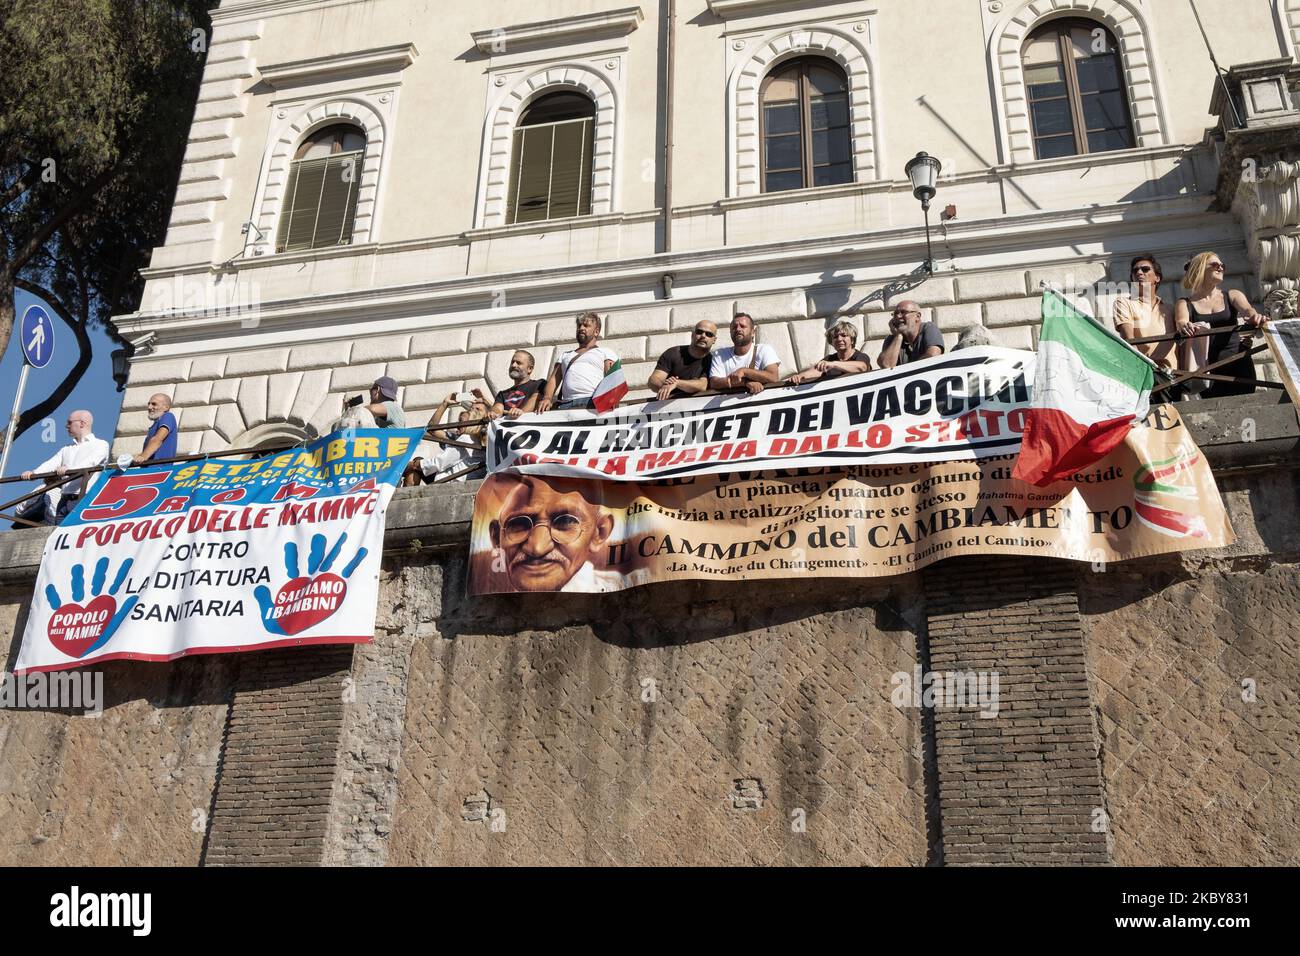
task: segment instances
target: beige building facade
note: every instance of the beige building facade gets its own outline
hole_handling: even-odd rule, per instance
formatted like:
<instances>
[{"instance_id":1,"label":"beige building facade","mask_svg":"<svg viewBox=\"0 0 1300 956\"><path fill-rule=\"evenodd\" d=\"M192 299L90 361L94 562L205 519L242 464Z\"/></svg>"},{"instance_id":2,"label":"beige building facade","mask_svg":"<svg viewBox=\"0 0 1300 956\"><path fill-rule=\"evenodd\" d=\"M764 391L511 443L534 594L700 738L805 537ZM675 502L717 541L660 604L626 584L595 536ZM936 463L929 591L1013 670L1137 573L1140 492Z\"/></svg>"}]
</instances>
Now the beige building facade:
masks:
<instances>
[{"instance_id":1,"label":"beige building facade","mask_svg":"<svg viewBox=\"0 0 1300 956\"><path fill-rule=\"evenodd\" d=\"M930 2L791 0L602 0L455 4L433 0L225 0L214 13L205 71L166 241L154 251L139 312L114 319L129 341L155 334L133 359L114 451L136 448L147 429L147 396L166 390L179 406L182 454L317 435L338 415L340 402L384 373L400 382L409 424L422 424L447 392L503 387L512 350L531 350L539 378L572 339L574 313L591 308L607 314L604 342L620 355L634 388L701 317L726 325L736 308L750 312L790 373L824 355L826 327L849 315L874 357L896 301L915 299L952 344L961 328L981 323L1001 345L1034 348L1042 281L1097 292L1099 315L1135 253L1153 251L1165 266L1164 298L1172 301L1184 259L1206 248L1224 256L1230 279L1260 307L1265 293L1300 286L1300 148L1296 131L1300 0L1197 0L1215 55L1230 74L1243 127L1273 132L1265 150L1225 126L1226 103L1187 0L934 0ZM1093 134L1083 111L1074 114L1082 151L1051 146L1052 108L1032 79L1054 24L1069 58L1069 44L1094 40L1115 65L1118 132ZM543 97L585 105L575 215L524 214L524 129ZM805 102L803 174L814 177L816 143L829 144L835 182L777 190L774 82L802 62L840 79L842 92ZM350 129L346 213L336 242L293 248L308 146L335 127ZM930 212L934 273L919 269L927 254L925 225L903 165L920 150L941 159L939 190ZM821 121L836 127L819 139L811 131Z\"/></svg>"}]
</instances>

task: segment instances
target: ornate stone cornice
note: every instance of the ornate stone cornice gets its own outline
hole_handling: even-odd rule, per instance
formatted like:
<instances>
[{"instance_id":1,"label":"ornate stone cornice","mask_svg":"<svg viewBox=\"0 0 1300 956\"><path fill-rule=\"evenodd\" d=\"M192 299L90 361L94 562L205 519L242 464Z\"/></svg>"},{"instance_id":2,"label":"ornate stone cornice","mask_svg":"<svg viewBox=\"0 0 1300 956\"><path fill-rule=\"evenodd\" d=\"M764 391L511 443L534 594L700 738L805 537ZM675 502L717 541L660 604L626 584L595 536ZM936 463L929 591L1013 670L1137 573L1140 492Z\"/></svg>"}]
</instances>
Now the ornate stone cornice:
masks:
<instances>
[{"instance_id":1,"label":"ornate stone cornice","mask_svg":"<svg viewBox=\"0 0 1300 956\"><path fill-rule=\"evenodd\" d=\"M708 0L709 11L715 16L724 20L736 20L757 15L795 8L812 8L833 3L843 3L845 0Z\"/></svg>"},{"instance_id":2,"label":"ornate stone cornice","mask_svg":"<svg viewBox=\"0 0 1300 956\"><path fill-rule=\"evenodd\" d=\"M478 50L488 56L515 49L565 45L613 36L624 36L635 30L644 18L640 7L634 6L604 12L494 28L472 32L471 36Z\"/></svg>"},{"instance_id":3,"label":"ornate stone cornice","mask_svg":"<svg viewBox=\"0 0 1300 956\"><path fill-rule=\"evenodd\" d=\"M322 56L262 66L259 70L262 80L277 91L291 86L345 77L397 72L410 65L419 53L412 42L336 55Z\"/></svg>"}]
</instances>

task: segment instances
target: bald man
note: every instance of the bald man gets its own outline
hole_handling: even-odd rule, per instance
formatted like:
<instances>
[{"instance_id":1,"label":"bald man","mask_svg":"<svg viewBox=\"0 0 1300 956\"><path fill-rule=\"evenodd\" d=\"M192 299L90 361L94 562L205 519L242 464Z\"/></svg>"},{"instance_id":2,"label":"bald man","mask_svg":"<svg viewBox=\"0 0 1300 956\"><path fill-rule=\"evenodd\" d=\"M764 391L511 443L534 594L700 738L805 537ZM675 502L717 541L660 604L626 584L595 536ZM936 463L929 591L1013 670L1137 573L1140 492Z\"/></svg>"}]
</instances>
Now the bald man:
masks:
<instances>
[{"instance_id":1,"label":"bald man","mask_svg":"<svg viewBox=\"0 0 1300 956\"><path fill-rule=\"evenodd\" d=\"M493 547L503 552L510 582L516 591L601 591L614 589L590 563L613 532L614 518L577 491L562 492L563 482L554 481L555 487L545 480L524 476L506 497L495 520L490 523L489 532Z\"/></svg>"},{"instance_id":2,"label":"bald man","mask_svg":"<svg viewBox=\"0 0 1300 956\"><path fill-rule=\"evenodd\" d=\"M93 416L89 411L81 409L70 412L65 426L72 442L32 470L23 472L21 476L24 480L30 480L34 474L54 472L61 477L71 470L103 465L109 457L109 444L93 434ZM82 476L59 488L52 489L45 494L45 508L43 520L47 524L56 524L71 510L83 493L87 483L87 476Z\"/></svg>"},{"instance_id":3,"label":"bald man","mask_svg":"<svg viewBox=\"0 0 1300 956\"><path fill-rule=\"evenodd\" d=\"M878 359L879 368L886 369L937 356L945 352L942 336L935 323L922 321L922 313L916 302L906 300L899 303L893 311L889 325L890 334L885 341Z\"/></svg>"},{"instance_id":4,"label":"bald man","mask_svg":"<svg viewBox=\"0 0 1300 956\"><path fill-rule=\"evenodd\" d=\"M171 410L173 400L164 393L156 393L150 397L147 406L147 415L151 422L142 452L132 458L137 466L156 460L163 461L177 456L177 435L178 431L176 419Z\"/></svg>"},{"instance_id":5,"label":"bald man","mask_svg":"<svg viewBox=\"0 0 1300 956\"><path fill-rule=\"evenodd\" d=\"M656 393L656 397L660 400L682 397L707 390L709 371L712 359L712 350L717 338L717 325L709 320L700 320L694 325L688 345L671 347L660 356L648 382L648 388Z\"/></svg>"}]
</instances>

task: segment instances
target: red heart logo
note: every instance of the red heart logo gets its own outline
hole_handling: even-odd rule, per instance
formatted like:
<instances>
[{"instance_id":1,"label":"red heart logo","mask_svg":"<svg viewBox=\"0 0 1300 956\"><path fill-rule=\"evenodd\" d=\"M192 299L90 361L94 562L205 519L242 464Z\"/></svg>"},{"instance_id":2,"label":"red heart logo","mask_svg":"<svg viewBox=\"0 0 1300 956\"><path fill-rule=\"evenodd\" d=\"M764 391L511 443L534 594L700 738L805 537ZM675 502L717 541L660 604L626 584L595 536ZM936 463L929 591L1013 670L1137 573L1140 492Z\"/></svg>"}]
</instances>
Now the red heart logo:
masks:
<instances>
[{"instance_id":1,"label":"red heart logo","mask_svg":"<svg viewBox=\"0 0 1300 956\"><path fill-rule=\"evenodd\" d=\"M84 606L73 603L62 604L52 615L47 626L47 635L54 647L62 653L74 658L81 658L100 638L110 623L117 608L116 599L110 595L106 594L97 597Z\"/></svg>"},{"instance_id":2,"label":"red heart logo","mask_svg":"<svg viewBox=\"0 0 1300 956\"><path fill-rule=\"evenodd\" d=\"M281 629L287 634L297 634L328 618L339 608L346 596L346 582L336 574L326 573L316 577L299 577L291 580L281 587L275 599L273 614Z\"/></svg>"}]
</instances>

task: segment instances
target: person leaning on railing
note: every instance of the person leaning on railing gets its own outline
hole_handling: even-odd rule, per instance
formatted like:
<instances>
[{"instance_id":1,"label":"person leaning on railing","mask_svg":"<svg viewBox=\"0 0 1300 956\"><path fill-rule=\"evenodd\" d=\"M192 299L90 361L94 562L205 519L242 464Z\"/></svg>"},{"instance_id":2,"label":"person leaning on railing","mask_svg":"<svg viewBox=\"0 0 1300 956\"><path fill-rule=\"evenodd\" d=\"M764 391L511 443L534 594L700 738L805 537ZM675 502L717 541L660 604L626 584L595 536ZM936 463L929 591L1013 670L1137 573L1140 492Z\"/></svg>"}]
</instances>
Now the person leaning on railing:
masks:
<instances>
[{"instance_id":1,"label":"person leaning on railing","mask_svg":"<svg viewBox=\"0 0 1300 956\"><path fill-rule=\"evenodd\" d=\"M648 381L647 387L656 394L656 398L662 401L708 391L708 376L712 358L712 349L717 337L717 324L707 320L700 320L694 325L689 344L682 346L673 346L662 353Z\"/></svg>"},{"instance_id":2,"label":"person leaning on railing","mask_svg":"<svg viewBox=\"0 0 1300 956\"><path fill-rule=\"evenodd\" d=\"M35 474L53 472L62 478L69 470L103 465L108 459L110 452L108 443L92 434L93 417L90 411L79 409L71 412L66 423L66 430L72 441L35 468L21 473L22 480L31 480ZM83 494L88 478L82 475L60 488L51 488L44 495L31 499L31 504L18 512L16 517L29 521L56 524L70 511Z\"/></svg>"},{"instance_id":3,"label":"person leaning on railing","mask_svg":"<svg viewBox=\"0 0 1300 956\"><path fill-rule=\"evenodd\" d=\"M809 368L794 375L788 380L790 384L797 385L820 379L867 372L872 370L871 360L867 354L856 349L857 329L850 321L839 321L827 331L826 338L833 351Z\"/></svg>"},{"instance_id":4,"label":"person leaning on railing","mask_svg":"<svg viewBox=\"0 0 1300 956\"><path fill-rule=\"evenodd\" d=\"M1226 269L1221 257L1210 250L1194 256L1187 264L1181 285L1192 294L1180 299L1175 308L1176 334L1192 335L1198 322L1219 333L1211 336L1207 356L1209 364L1236 354L1238 359L1214 370L1218 374L1249 380L1255 379L1254 362L1248 352L1252 345L1251 331L1239 332L1239 323L1257 330L1265 324L1266 318L1255 310L1243 293L1234 289L1222 289ZM1255 385L1236 382L1214 381L1201 395L1205 398L1254 393Z\"/></svg>"},{"instance_id":5,"label":"person leaning on railing","mask_svg":"<svg viewBox=\"0 0 1300 956\"><path fill-rule=\"evenodd\" d=\"M454 405L460 406L457 422L479 422L458 429L438 430L434 432L445 442L435 454L417 454L408 465L402 480L403 486L411 486L444 478L450 480L463 481L476 472L472 466L485 464L486 425L482 423L488 418L488 406L483 399L458 403L458 393L451 393L440 403L429 423L429 427L441 425L447 410ZM437 447L440 443L428 441L421 443L419 451L423 452L426 447Z\"/></svg>"},{"instance_id":6,"label":"person leaning on railing","mask_svg":"<svg viewBox=\"0 0 1300 956\"><path fill-rule=\"evenodd\" d=\"M548 378L537 411L544 412L554 409L585 409L591 407L592 397L604 377L618 359L618 355L598 344L603 324L600 315L594 312L585 312L577 316L575 322L576 348L561 355Z\"/></svg>"},{"instance_id":7,"label":"person leaning on railing","mask_svg":"<svg viewBox=\"0 0 1300 956\"><path fill-rule=\"evenodd\" d=\"M169 459L177 456L178 426L172 407L172 398L164 393L154 393L147 402L146 413L151 423L141 453L133 456L133 462L138 465L157 460Z\"/></svg>"},{"instance_id":8,"label":"person leaning on railing","mask_svg":"<svg viewBox=\"0 0 1300 956\"><path fill-rule=\"evenodd\" d=\"M715 350L709 368L709 388L717 393L744 389L751 394L757 394L768 386L777 384L780 380L780 358L773 346L757 342L757 325L748 313L736 312L728 329L734 345Z\"/></svg>"},{"instance_id":9,"label":"person leaning on railing","mask_svg":"<svg viewBox=\"0 0 1300 956\"><path fill-rule=\"evenodd\" d=\"M912 300L903 300L894 308L889 324L889 335L884 342L877 362L880 368L887 369L937 356L944 352L944 345L941 333L935 323L924 321L919 306Z\"/></svg>"},{"instance_id":10,"label":"person leaning on railing","mask_svg":"<svg viewBox=\"0 0 1300 956\"><path fill-rule=\"evenodd\" d=\"M1161 266L1153 255L1145 253L1133 257L1130 266L1130 279L1137 291L1137 295L1121 297L1114 302L1113 319L1116 331L1127 341L1158 336L1172 335L1175 331L1174 308L1162 300L1157 290L1163 279ZM1175 340L1135 344L1135 348L1162 368L1173 370L1180 368Z\"/></svg>"}]
</instances>

